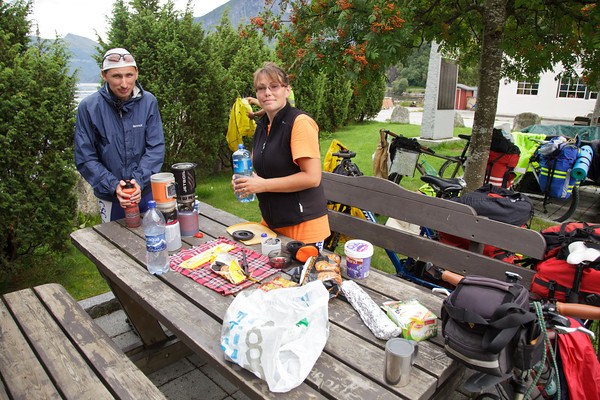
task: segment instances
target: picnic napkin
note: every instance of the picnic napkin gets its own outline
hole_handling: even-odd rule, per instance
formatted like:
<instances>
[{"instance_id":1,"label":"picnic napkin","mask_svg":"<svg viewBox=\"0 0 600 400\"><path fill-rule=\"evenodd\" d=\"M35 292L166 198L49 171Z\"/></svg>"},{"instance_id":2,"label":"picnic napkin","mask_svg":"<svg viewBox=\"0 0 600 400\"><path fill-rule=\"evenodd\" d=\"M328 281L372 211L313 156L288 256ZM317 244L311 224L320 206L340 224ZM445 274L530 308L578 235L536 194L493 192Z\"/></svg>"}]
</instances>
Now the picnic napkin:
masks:
<instances>
[{"instance_id":1,"label":"picnic napkin","mask_svg":"<svg viewBox=\"0 0 600 400\"><path fill-rule=\"evenodd\" d=\"M249 280L237 285L233 284L210 269L210 263L208 262L195 269L188 269L182 268L178 265L188 259L202 252L213 248L222 243L227 243L235 247L228 253L237 257L241 263L242 255L242 251L245 249L248 265L248 269L251 276L255 279L260 281L280 271L268 265L268 257L250 249L246 249L240 244L225 238L219 238L189 249L184 249L170 257L170 268L207 287L214 290L223 295L231 295L253 284L253 282Z\"/></svg>"}]
</instances>

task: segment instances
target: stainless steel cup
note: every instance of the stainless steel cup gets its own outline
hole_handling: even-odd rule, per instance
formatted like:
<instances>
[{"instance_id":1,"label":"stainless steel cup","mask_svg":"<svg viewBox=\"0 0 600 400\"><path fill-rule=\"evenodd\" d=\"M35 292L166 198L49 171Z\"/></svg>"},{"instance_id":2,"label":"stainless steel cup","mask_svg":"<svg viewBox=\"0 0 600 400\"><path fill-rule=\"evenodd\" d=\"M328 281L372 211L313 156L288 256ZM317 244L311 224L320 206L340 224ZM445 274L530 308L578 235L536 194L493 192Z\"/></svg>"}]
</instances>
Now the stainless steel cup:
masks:
<instances>
[{"instance_id":1,"label":"stainless steel cup","mask_svg":"<svg viewBox=\"0 0 600 400\"><path fill-rule=\"evenodd\" d=\"M418 353L418 344L415 342L400 338L393 338L387 341L385 349L385 355L384 378L385 382L389 385L400 386L404 386L409 383L411 370Z\"/></svg>"}]
</instances>

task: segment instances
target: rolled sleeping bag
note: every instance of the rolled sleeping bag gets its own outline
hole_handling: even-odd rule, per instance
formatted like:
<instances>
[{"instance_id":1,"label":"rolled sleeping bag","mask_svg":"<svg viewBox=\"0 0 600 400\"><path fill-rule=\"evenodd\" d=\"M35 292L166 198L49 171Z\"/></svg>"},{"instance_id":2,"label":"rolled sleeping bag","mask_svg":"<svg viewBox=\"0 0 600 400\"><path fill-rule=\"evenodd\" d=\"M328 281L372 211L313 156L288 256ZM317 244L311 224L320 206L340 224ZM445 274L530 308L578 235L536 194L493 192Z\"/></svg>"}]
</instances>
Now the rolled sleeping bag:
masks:
<instances>
[{"instance_id":1,"label":"rolled sleeping bag","mask_svg":"<svg viewBox=\"0 0 600 400\"><path fill-rule=\"evenodd\" d=\"M593 151L590 145L585 145L580 148L579 154L574 164L571 174L572 177L577 180L584 180L587 176L593 156Z\"/></svg>"}]
</instances>

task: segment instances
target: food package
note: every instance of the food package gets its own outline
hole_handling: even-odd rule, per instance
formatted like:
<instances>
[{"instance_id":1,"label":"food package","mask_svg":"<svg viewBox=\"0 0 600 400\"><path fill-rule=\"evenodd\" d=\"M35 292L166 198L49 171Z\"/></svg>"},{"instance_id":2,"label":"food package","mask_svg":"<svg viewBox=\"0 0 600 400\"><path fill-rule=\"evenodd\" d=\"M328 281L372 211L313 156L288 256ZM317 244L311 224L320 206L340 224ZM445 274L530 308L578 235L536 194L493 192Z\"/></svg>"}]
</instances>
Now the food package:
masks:
<instances>
[{"instance_id":1,"label":"food package","mask_svg":"<svg viewBox=\"0 0 600 400\"><path fill-rule=\"evenodd\" d=\"M234 246L226 243L221 243L216 246L212 248L206 250L180 263L179 267L186 269L195 269L207 263L214 263L215 259L219 254L228 252L235 248Z\"/></svg>"},{"instance_id":2,"label":"food package","mask_svg":"<svg viewBox=\"0 0 600 400\"><path fill-rule=\"evenodd\" d=\"M335 297L338 295L342 281L339 264L336 264L335 258L333 259L321 256L311 256L304 264L298 281L300 285L302 285L315 280L320 280L329 292L331 298Z\"/></svg>"},{"instance_id":3,"label":"food package","mask_svg":"<svg viewBox=\"0 0 600 400\"><path fill-rule=\"evenodd\" d=\"M238 284L244 282L247 278L239 264L239 263L236 257L230 254L226 253L219 253L216 257L211 265L212 270L232 283L237 285Z\"/></svg>"},{"instance_id":4,"label":"food package","mask_svg":"<svg viewBox=\"0 0 600 400\"><path fill-rule=\"evenodd\" d=\"M264 283L258 286L258 289L260 289L264 291L268 291L276 289L291 287L298 286L298 284L292 281L286 279L282 277L278 276L272 280Z\"/></svg>"},{"instance_id":5,"label":"food package","mask_svg":"<svg viewBox=\"0 0 600 400\"><path fill-rule=\"evenodd\" d=\"M437 316L416 300L412 299L407 301L392 301L384 302L382 308L391 320L402 329L402 335L405 339L417 341L422 341L437 335Z\"/></svg>"}]
</instances>

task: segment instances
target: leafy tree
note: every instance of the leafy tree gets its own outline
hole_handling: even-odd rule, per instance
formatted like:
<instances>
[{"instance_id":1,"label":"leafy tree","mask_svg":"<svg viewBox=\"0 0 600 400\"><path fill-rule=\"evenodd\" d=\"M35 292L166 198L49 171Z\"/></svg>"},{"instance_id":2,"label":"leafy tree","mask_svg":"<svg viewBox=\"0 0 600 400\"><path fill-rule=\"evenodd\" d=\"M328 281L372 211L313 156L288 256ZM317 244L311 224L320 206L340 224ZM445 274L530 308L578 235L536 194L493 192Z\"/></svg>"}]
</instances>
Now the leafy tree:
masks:
<instances>
[{"instance_id":1,"label":"leafy tree","mask_svg":"<svg viewBox=\"0 0 600 400\"><path fill-rule=\"evenodd\" d=\"M5 2L0 0L0 124L0 142L3 152L0 163L0 271L5 274L36 261L32 258L50 252L63 250L74 222L76 200L74 189L76 177L73 164L73 134L76 84L74 76L69 75L68 60L64 43L59 40L53 42L42 40L30 43L27 37L30 27L27 17L30 11L30 3L25 1Z\"/></svg>"},{"instance_id":2,"label":"leafy tree","mask_svg":"<svg viewBox=\"0 0 600 400\"><path fill-rule=\"evenodd\" d=\"M366 107L362 109L349 109L346 114L350 120L361 120L367 115L371 115L374 107L380 109L384 93L382 89L368 93L372 89L369 83L381 82L387 65L368 65L367 43L371 40L380 44L379 32L386 29L394 29L402 24L401 20L384 16L381 20L382 24L377 30L365 35L364 30L370 27L369 14L365 12L370 7L369 2L329 1L322 0L313 2L284 0L279 2L281 7L267 7L262 15L251 20L255 28L259 29L268 37L277 39L277 54L290 74L295 77L294 87L299 89L312 81L308 76L320 77L325 76L328 80L323 93L333 95L334 99L325 99L323 113L319 110L312 114L320 126L334 129L339 126L338 118L344 113L345 91L332 83L338 81L340 72L344 75L342 80L344 85L349 82L352 97L364 97L369 100L369 104L364 100L352 103L352 107ZM290 11L290 21L282 21L282 10ZM277 2L266 0L267 5ZM373 98L375 93L380 94L379 98Z\"/></svg>"},{"instance_id":3,"label":"leafy tree","mask_svg":"<svg viewBox=\"0 0 600 400\"><path fill-rule=\"evenodd\" d=\"M349 107L349 116L348 120L361 122L367 119L374 118L381 110L382 102L385 95L385 91L386 87L385 82L385 78L382 74L379 79L371 82L355 83L355 86Z\"/></svg>"},{"instance_id":4,"label":"leafy tree","mask_svg":"<svg viewBox=\"0 0 600 400\"><path fill-rule=\"evenodd\" d=\"M220 23L216 28L215 32L208 36L209 44L216 54L216 60L225 68L227 87L222 89L227 93L228 104L231 106L237 97L251 96L255 97L253 79L254 72L266 61L274 60L274 53L265 43L264 37L255 31L251 31L240 28L236 31L231 25L227 8L221 18Z\"/></svg>"},{"instance_id":5,"label":"leafy tree","mask_svg":"<svg viewBox=\"0 0 600 400\"><path fill-rule=\"evenodd\" d=\"M392 93L397 96L400 96L405 92L409 85L408 79L399 77L392 83Z\"/></svg>"}]
</instances>

